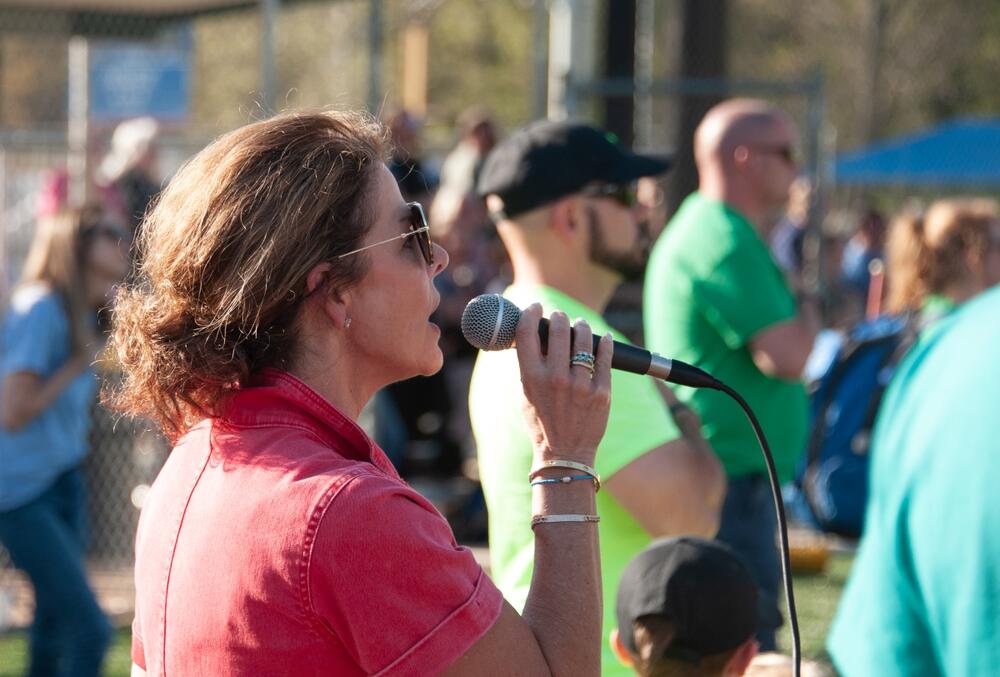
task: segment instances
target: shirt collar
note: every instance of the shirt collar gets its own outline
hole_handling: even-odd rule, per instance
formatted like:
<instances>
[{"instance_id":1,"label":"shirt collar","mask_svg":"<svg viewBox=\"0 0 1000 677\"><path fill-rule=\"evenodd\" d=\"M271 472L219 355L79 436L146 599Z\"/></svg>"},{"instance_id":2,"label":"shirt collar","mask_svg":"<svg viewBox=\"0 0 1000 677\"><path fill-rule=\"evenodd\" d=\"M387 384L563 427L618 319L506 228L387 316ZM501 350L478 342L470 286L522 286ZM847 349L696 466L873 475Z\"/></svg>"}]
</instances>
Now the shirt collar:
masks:
<instances>
[{"instance_id":1,"label":"shirt collar","mask_svg":"<svg viewBox=\"0 0 1000 677\"><path fill-rule=\"evenodd\" d=\"M288 372L266 368L246 386L239 389L226 404L220 418L233 424L246 426L283 425L305 426L341 455L369 462L396 475L389 461L357 423L344 414L306 384Z\"/></svg>"}]
</instances>

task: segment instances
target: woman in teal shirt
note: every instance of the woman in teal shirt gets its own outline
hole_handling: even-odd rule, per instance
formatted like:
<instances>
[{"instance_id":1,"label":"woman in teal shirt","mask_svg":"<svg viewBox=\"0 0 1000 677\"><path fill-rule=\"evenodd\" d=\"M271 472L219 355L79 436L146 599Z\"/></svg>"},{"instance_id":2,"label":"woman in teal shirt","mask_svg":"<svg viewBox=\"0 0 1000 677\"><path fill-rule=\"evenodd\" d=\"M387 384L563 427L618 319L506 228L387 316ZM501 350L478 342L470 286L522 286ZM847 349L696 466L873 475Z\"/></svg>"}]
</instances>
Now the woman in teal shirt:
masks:
<instances>
[{"instance_id":1,"label":"woman in teal shirt","mask_svg":"<svg viewBox=\"0 0 1000 677\"><path fill-rule=\"evenodd\" d=\"M112 289L128 272L128 236L122 229L103 221L99 207L64 212L41 221L24 267L21 283L14 291L0 330L0 541L16 565L27 574L35 593L35 615L30 635L30 675L97 675L111 630L87 582L84 566L84 495L80 464L87 450L91 408L97 383L91 367L97 350L96 310L108 302Z\"/></svg>"},{"instance_id":2,"label":"woman in teal shirt","mask_svg":"<svg viewBox=\"0 0 1000 677\"><path fill-rule=\"evenodd\" d=\"M983 293L1000 282L1000 220L996 203L990 200L951 199L935 202L922 219L907 216L894 224L889 243L889 311L920 311L922 324L919 340L900 365L881 405L874 437L869 496L863 538L828 641L828 652L841 675L974 675L995 673L1000 652L997 640L999 587L996 572L998 560L996 481L998 476L996 423L998 291Z\"/></svg>"}]
</instances>

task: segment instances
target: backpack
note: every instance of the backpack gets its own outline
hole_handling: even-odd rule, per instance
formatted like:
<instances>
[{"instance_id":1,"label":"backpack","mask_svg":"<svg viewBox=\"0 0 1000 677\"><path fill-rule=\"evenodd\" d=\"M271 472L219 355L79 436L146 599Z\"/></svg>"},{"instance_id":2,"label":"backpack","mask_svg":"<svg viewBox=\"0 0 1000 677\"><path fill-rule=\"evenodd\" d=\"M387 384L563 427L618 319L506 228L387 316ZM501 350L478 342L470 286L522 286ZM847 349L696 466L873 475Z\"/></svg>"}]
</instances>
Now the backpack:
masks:
<instances>
[{"instance_id":1,"label":"backpack","mask_svg":"<svg viewBox=\"0 0 1000 677\"><path fill-rule=\"evenodd\" d=\"M816 381L810 398L811 426L807 449L797 480L798 488L815 522L822 530L855 539L861 535L868 489L869 452L872 430L882 398L897 365L916 338L917 326L914 316L881 316L858 324L850 331L829 366Z\"/></svg>"}]
</instances>

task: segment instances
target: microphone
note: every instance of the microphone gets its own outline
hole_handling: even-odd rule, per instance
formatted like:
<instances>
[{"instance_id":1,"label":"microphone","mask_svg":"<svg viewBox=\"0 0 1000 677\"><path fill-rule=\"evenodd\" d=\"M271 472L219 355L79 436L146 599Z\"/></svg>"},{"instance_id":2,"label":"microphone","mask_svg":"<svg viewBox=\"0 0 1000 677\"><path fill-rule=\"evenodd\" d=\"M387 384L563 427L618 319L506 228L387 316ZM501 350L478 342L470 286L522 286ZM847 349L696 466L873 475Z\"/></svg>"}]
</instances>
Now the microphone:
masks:
<instances>
[{"instance_id":1,"label":"microphone","mask_svg":"<svg viewBox=\"0 0 1000 677\"><path fill-rule=\"evenodd\" d=\"M516 328L522 311L510 301L498 294L483 294L474 298L467 304L461 319L462 332L467 341L476 348L486 351L506 350L513 346ZM680 361L666 358L637 346L615 341L613 345L612 368L642 375L648 375L670 382L691 387L718 389L721 383L705 371ZM542 317L538 329L543 349L547 346L548 332L548 320ZM594 335L592 351L596 354L601 337Z\"/></svg>"}]
</instances>

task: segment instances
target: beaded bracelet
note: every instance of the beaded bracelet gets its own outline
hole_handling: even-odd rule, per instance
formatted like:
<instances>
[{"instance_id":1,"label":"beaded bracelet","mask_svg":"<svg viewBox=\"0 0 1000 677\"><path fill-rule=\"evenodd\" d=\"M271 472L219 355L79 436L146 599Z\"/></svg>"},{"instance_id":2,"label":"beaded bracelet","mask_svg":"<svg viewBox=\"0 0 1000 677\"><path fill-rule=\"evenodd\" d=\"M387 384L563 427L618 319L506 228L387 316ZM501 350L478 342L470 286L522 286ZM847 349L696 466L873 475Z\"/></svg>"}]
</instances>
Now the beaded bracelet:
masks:
<instances>
[{"instance_id":1,"label":"beaded bracelet","mask_svg":"<svg viewBox=\"0 0 1000 677\"><path fill-rule=\"evenodd\" d=\"M544 515L534 515L531 520L531 526L533 530L538 524L551 523L566 523L570 522L585 523L595 523L600 521L599 515L577 514L546 514Z\"/></svg>"},{"instance_id":2,"label":"beaded bracelet","mask_svg":"<svg viewBox=\"0 0 1000 677\"><path fill-rule=\"evenodd\" d=\"M579 480L593 480L594 478L587 474L580 474L582 475L566 476L555 478L541 479L537 479L530 482L532 486L538 485L551 484L568 483Z\"/></svg>"},{"instance_id":3,"label":"beaded bracelet","mask_svg":"<svg viewBox=\"0 0 1000 677\"><path fill-rule=\"evenodd\" d=\"M595 488L595 492L600 490L601 484L601 478L595 469L585 464L567 460L550 460L541 463L530 471L529 476L529 481L533 481L540 472L549 468L565 468L580 471L590 476L594 483Z\"/></svg>"}]
</instances>

